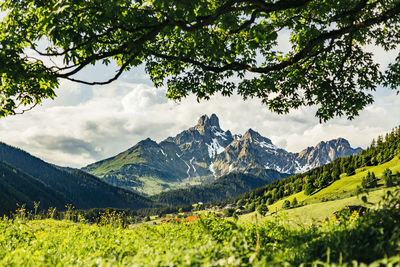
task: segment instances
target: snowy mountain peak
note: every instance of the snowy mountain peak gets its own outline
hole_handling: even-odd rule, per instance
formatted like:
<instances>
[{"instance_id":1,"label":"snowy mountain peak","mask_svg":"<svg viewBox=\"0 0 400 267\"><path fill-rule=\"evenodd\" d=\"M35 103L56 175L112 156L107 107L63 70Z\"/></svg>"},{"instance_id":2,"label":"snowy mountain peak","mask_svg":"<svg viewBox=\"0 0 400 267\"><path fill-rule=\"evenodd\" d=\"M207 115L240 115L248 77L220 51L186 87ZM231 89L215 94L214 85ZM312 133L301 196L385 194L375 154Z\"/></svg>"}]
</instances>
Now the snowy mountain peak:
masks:
<instances>
[{"instance_id":1,"label":"snowy mountain peak","mask_svg":"<svg viewBox=\"0 0 400 267\"><path fill-rule=\"evenodd\" d=\"M245 132L241 138L241 140L249 140L251 142L255 139L257 139L261 137L261 135L257 132L253 130L251 128L249 129Z\"/></svg>"},{"instance_id":2,"label":"snowy mountain peak","mask_svg":"<svg viewBox=\"0 0 400 267\"><path fill-rule=\"evenodd\" d=\"M295 172L301 172L301 170L304 170L304 166L308 167L305 169L310 169L330 162L338 158L356 154L363 150L360 148L352 148L347 140L343 138L337 138L326 142L322 141L318 143L315 147L309 147L297 154L297 160L302 167L297 168Z\"/></svg>"}]
</instances>

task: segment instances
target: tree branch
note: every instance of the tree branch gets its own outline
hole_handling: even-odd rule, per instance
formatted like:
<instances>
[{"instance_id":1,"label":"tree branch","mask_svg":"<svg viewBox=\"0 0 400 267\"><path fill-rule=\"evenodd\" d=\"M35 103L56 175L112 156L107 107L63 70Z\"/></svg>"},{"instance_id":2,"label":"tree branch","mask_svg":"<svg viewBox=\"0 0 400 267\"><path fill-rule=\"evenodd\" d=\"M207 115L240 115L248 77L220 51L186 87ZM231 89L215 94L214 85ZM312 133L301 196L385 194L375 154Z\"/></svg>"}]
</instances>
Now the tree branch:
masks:
<instances>
[{"instance_id":1,"label":"tree branch","mask_svg":"<svg viewBox=\"0 0 400 267\"><path fill-rule=\"evenodd\" d=\"M122 74L128 66L130 63L130 61L128 61L124 63L118 71L115 76L106 81L102 82L89 82L82 80L71 78L69 77L65 77L67 80L83 84L88 85L104 85L109 84L118 79Z\"/></svg>"}]
</instances>

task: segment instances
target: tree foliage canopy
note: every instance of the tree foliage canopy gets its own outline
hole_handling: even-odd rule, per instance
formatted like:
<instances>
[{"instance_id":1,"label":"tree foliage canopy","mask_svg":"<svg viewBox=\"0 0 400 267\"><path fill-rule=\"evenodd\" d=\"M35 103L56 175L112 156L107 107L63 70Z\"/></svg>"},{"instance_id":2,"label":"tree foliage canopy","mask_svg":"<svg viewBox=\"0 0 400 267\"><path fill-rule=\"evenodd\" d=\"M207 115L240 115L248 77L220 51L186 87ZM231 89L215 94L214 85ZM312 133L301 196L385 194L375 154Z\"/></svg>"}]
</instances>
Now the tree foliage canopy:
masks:
<instances>
[{"instance_id":1,"label":"tree foliage canopy","mask_svg":"<svg viewBox=\"0 0 400 267\"><path fill-rule=\"evenodd\" d=\"M210 0L2 0L0 7L8 16L0 23L0 116L18 113L19 107L32 107L47 98L54 98L60 79L64 79L92 85L109 83L115 80L125 71L143 64L155 86L168 86L167 96L178 101L192 92L199 99L208 99L217 92L230 97L235 91L244 98L258 97L272 111L282 113L303 106L318 106L316 116L322 120L327 120L336 116L344 116L351 119L368 104L374 102L371 93L379 84L395 89L400 85L400 55L392 61L387 70L382 71L378 63L374 62L372 53L364 49L368 45L376 45L388 50L394 50L400 42L400 0ZM91 82L78 79L76 75L89 65L97 63L107 64L115 60L120 68L109 80ZM278 46L284 35L289 35L290 49L286 52Z\"/></svg>"}]
</instances>

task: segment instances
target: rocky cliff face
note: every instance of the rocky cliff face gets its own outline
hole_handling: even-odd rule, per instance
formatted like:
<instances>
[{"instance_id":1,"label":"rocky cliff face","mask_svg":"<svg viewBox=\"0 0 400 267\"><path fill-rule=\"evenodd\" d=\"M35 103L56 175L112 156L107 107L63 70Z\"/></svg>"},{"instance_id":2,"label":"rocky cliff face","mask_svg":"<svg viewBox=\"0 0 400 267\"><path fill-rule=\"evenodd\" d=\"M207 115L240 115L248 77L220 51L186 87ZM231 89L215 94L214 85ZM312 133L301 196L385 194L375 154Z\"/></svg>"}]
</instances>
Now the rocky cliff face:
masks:
<instances>
[{"instance_id":1,"label":"rocky cliff face","mask_svg":"<svg viewBox=\"0 0 400 267\"><path fill-rule=\"evenodd\" d=\"M293 173L293 155L292 155L284 150L277 147L271 142L271 140L262 136L258 133L251 129L249 129L244 135L234 141L226 147L224 151L217 156L212 168L216 175L222 175L234 171L241 171L246 172L247 170L256 168L263 169L273 169L283 173Z\"/></svg>"},{"instance_id":2,"label":"rocky cliff face","mask_svg":"<svg viewBox=\"0 0 400 267\"><path fill-rule=\"evenodd\" d=\"M361 151L360 147L354 150L346 139L340 138L326 142L321 142L314 147L310 147L298 153L291 153L274 145L271 140L250 129L242 135L234 135L229 131L225 131L220 128L218 117L213 113L210 117L204 115L199 118L197 125L186 130L173 137L169 137L160 143L147 139L140 142L136 145L114 157L89 165L84 170L103 178L107 181L119 186L137 188L143 187L150 179L154 182L162 185L160 191L167 189L174 183L186 183L196 178L209 176L216 177L233 172L245 172L262 174L263 170L270 169L283 173L298 173L328 163L337 158L355 154Z\"/></svg>"},{"instance_id":3,"label":"rocky cliff face","mask_svg":"<svg viewBox=\"0 0 400 267\"><path fill-rule=\"evenodd\" d=\"M292 153L277 147L269 139L262 136L250 128L242 137L234 141L226 147L224 151L218 155L212 167L216 175L222 175L234 171L246 171L253 168L261 168L277 170L282 173L294 173L303 172L315 167L328 163L340 157L345 157L350 155L354 155L360 152L362 148L353 149L347 140L340 138L326 142L321 142L314 147L309 147L299 153Z\"/></svg>"},{"instance_id":4,"label":"rocky cliff face","mask_svg":"<svg viewBox=\"0 0 400 267\"><path fill-rule=\"evenodd\" d=\"M199 119L197 125L178 134L177 136L168 138L159 144L163 146L168 143L175 144L179 151L177 155L182 162L184 162L187 168L186 173L187 174L186 178L198 176L202 176L211 174L209 167L214 162L217 155L223 152L225 148L234 140L230 131L223 131L220 127L218 117L214 114L210 117L204 115Z\"/></svg>"},{"instance_id":5,"label":"rocky cliff face","mask_svg":"<svg viewBox=\"0 0 400 267\"><path fill-rule=\"evenodd\" d=\"M359 148L353 149L347 140L343 138L339 138L325 142L323 141L319 143L314 147L309 147L297 154L296 160L299 162L300 166L304 166L308 169L323 165L328 163L341 157L345 157L350 155L354 155L360 152L363 149Z\"/></svg>"}]
</instances>

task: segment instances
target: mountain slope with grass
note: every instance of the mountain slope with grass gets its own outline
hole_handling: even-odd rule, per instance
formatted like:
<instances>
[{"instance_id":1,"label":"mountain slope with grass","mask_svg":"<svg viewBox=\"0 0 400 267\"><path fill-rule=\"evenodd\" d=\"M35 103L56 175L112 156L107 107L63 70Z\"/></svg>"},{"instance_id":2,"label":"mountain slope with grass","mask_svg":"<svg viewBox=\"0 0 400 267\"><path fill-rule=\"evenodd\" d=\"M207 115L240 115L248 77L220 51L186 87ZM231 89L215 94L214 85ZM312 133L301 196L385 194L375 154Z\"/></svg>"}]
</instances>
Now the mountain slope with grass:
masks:
<instances>
[{"instance_id":1,"label":"mountain slope with grass","mask_svg":"<svg viewBox=\"0 0 400 267\"><path fill-rule=\"evenodd\" d=\"M15 169L25 173L44 184L53 191L58 192L69 203L80 209L99 208L113 207L114 208L126 208L135 209L151 207L154 203L150 200L136 193L109 185L94 176L78 170L73 170L69 172L61 170L29 154L22 150L0 143L0 160L6 163ZM53 205L56 206L56 199Z\"/></svg>"},{"instance_id":2,"label":"mountain slope with grass","mask_svg":"<svg viewBox=\"0 0 400 267\"><path fill-rule=\"evenodd\" d=\"M269 212L278 212L279 216L297 224L310 223L322 220L331 216L335 212L349 206L363 206L370 207L374 206L381 201L388 191L392 192L400 188L400 155L387 162L376 166L363 167L355 170L355 174L350 176L342 175L340 179L335 181L328 186L309 195L307 195L302 191L285 197L268 206ZM367 176L368 171L376 174L377 180L377 187L366 189L361 188L362 179ZM392 186L387 187L383 178L384 172L389 168L393 173L393 178L398 181ZM240 222L255 221L255 212L241 216ZM295 208L291 205L289 209L283 207L286 201L292 204L294 200L298 203ZM362 201L365 195L367 202ZM259 205L256 200L254 206Z\"/></svg>"}]
</instances>

